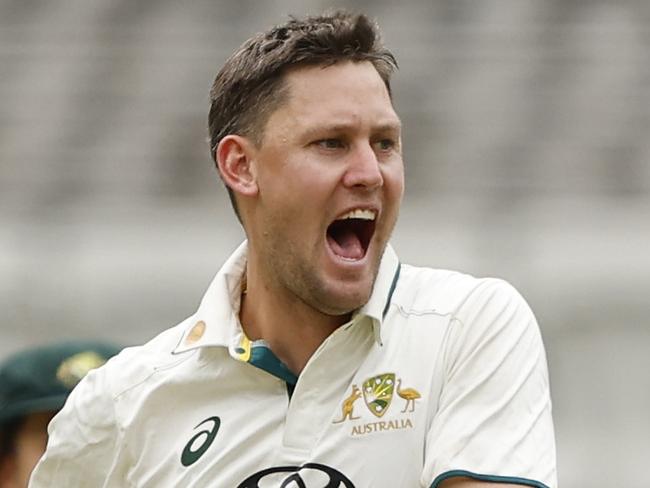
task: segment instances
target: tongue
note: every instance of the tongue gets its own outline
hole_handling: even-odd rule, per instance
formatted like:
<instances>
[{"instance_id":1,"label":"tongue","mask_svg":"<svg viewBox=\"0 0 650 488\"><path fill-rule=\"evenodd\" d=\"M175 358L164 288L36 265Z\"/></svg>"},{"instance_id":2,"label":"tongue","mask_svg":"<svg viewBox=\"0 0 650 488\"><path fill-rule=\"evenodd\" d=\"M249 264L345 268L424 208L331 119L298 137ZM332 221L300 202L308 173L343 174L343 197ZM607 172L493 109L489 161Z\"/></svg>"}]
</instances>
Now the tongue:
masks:
<instances>
[{"instance_id":1,"label":"tongue","mask_svg":"<svg viewBox=\"0 0 650 488\"><path fill-rule=\"evenodd\" d=\"M356 233L349 229L341 229L339 228L335 235L336 236L328 235L328 241L332 249L336 255L349 259L361 259L364 255L364 250L360 240Z\"/></svg>"}]
</instances>

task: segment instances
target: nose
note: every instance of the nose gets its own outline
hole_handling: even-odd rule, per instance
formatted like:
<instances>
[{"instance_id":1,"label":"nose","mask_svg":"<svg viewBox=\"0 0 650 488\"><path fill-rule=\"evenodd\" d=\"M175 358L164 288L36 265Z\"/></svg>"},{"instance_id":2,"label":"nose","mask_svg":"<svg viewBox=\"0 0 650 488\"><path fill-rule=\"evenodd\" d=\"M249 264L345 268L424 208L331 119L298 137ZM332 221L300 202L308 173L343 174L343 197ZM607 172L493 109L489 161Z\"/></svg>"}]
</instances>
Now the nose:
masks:
<instances>
[{"instance_id":1,"label":"nose","mask_svg":"<svg viewBox=\"0 0 650 488\"><path fill-rule=\"evenodd\" d=\"M377 156L370 144L361 144L349 156L349 162L343 180L345 186L351 188L375 189L383 185L383 177Z\"/></svg>"}]
</instances>

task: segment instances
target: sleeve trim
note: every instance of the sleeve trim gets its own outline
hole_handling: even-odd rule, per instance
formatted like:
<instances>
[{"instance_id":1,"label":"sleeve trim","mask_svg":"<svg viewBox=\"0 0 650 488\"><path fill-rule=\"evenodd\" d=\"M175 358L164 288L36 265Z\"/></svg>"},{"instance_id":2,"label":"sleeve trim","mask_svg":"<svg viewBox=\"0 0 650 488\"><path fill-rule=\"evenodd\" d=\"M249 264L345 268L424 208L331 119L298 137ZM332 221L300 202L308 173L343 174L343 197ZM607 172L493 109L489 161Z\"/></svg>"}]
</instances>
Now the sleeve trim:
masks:
<instances>
[{"instance_id":1,"label":"sleeve trim","mask_svg":"<svg viewBox=\"0 0 650 488\"><path fill-rule=\"evenodd\" d=\"M536 488L549 488L548 486L540 482L533 480L517 477L500 476L479 474L463 470L452 470L441 474L436 478L430 486L430 488L437 488L441 482L449 478L456 477L466 477L481 481L485 481L497 483L508 483L521 485Z\"/></svg>"}]
</instances>

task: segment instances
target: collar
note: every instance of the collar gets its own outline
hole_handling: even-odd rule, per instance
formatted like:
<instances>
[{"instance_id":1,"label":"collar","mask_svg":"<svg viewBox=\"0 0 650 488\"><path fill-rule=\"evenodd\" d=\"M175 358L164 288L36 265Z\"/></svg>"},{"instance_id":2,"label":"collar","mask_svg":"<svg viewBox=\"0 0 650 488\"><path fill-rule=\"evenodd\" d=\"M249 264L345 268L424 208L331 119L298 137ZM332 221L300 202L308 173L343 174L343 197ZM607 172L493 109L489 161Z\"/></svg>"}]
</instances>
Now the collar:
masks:
<instances>
[{"instance_id":1,"label":"collar","mask_svg":"<svg viewBox=\"0 0 650 488\"><path fill-rule=\"evenodd\" d=\"M240 344L247 340L240 325L238 315L241 303L241 286L247 263L247 241L244 241L226 261L209 286L196 313L186 320L183 334L178 344L173 351L174 354L209 346L220 346L229 348L234 358L241 354ZM396 254L392 247L388 244L382 257L372 293L368 302L353 314L352 321L357 321L367 316L371 321L375 340L379 345L383 345L382 332L382 322L388 310L400 273L400 264Z\"/></svg>"},{"instance_id":2,"label":"collar","mask_svg":"<svg viewBox=\"0 0 650 488\"><path fill-rule=\"evenodd\" d=\"M233 253L223 265L209 286L195 314L186 320L186 326L180 341L173 351L174 354L206 346L213 346L236 347L244 336L238 317L238 313L241 303L241 283L246 269L247 255L247 243L245 240Z\"/></svg>"},{"instance_id":3,"label":"collar","mask_svg":"<svg viewBox=\"0 0 650 488\"><path fill-rule=\"evenodd\" d=\"M378 272L372 293L368 302L357 311L353 316L353 320L358 318L367 317L371 320L375 341L381 346L383 345L382 328L383 321L388 311L394 291L398 281L401 268L401 265L395 252L391 246L387 245L381 260Z\"/></svg>"}]
</instances>

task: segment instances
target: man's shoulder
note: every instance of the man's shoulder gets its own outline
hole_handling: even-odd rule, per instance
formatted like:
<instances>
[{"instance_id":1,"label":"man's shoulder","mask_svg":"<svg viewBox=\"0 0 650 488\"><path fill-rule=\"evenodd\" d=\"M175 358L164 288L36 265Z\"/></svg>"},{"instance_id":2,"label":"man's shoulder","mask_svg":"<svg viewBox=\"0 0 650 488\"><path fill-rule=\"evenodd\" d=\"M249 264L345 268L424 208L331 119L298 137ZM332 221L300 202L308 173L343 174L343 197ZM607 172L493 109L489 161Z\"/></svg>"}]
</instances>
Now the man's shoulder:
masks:
<instances>
[{"instance_id":1,"label":"man's shoulder","mask_svg":"<svg viewBox=\"0 0 650 488\"><path fill-rule=\"evenodd\" d=\"M158 372L170 368L175 364L185 361L192 354L175 354L174 351L181 339L190 319L187 319L177 325L162 332L144 344L126 348L100 368L98 373L104 376L106 384L110 391L112 397L116 397L131 389L136 387Z\"/></svg>"},{"instance_id":2,"label":"man's shoulder","mask_svg":"<svg viewBox=\"0 0 650 488\"><path fill-rule=\"evenodd\" d=\"M403 264L401 270L398 287L392 300L398 305L406 309L419 310L434 310L438 313L454 315L463 305L478 295L484 295L488 296L497 295L505 298L519 295L510 283L500 278L490 277L478 277L464 272L445 269L440 269Z\"/></svg>"}]
</instances>

